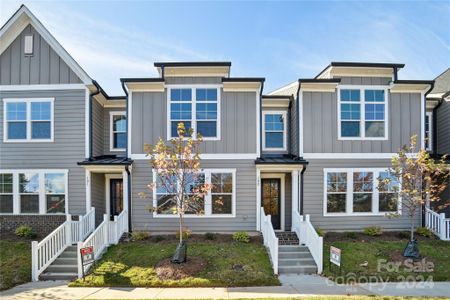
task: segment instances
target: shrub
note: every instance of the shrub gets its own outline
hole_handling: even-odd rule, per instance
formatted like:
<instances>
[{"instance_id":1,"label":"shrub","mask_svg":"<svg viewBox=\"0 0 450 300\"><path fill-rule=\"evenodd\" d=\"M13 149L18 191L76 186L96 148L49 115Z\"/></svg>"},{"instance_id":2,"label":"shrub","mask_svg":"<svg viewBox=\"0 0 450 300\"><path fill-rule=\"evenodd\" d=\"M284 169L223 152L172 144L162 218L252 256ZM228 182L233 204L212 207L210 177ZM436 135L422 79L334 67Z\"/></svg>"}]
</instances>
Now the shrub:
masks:
<instances>
[{"instance_id":1,"label":"shrub","mask_svg":"<svg viewBox=\"0 0 450 300\"><path fill-rule=\"evenodd\" d=\"M187 228L183 228L182 233L183 241L184 239L188 239L192 236L192 232L191 230ZM178 230L176 233L176 238L179 239L180 237L180 233Z\"/></svg>"},{"instance_id":2,"label":"shrub","mask_svg":"<svg viewBox=\"0 0 450 300\"><path fill-rule=\"evenodd\" d=\"M250 241L250 237L248 233L243 231L238 231L240 232L236 232L232 235L232 239L235 241L245 243L249 243Z\"/></svg>"},{"instance_id":3,"label":"shrub","mask_svg":"<svg viewBox=\"0 0 450 300\"><path fill-rule=\"evenodd\" d=\"M364 234L371 236L378 236L382 235L383 231L381 227L379 226L371 226L363 229Z\"/></svg>"},{"instance_id":4,"label":"shrub","mask_svg":"<svg viewBox=\"0 0 450 300\"><path fill-rule=\"evenodd\" d=\"M401 231L403 232L399 232L397 235L399 238L404 239L408 239L410 238L410 234L411 233L407 232Z\"/></svg>"},{"instance_id":5,"label":"shrub","mask_svg":"<svg viewBox=\"0 0 450 300\"><path fill-rule=\"evenodd\" d=\"M355 232L346 232L345 235L345 237L352 239L356 239L357 237L357 233Z\"/></svg>"},{"instance_id":6,"label":"shrub","mask_svg":"<svg viewBox=\"0 0 450 300\"><path fill-rule=\"evenodd\" d=\"M434 235L433 234L428 228L424 227L419 227L416 229L416 233L422 236L430 238Z\"/></svg>"},{"instance_id":7,"label":"shrub","mask_svg":"<svg viewBox=\"0 0 450 300\"><path fill-rule=\"evenodd\" d=\"M315 229L317 233L320 237L324 237L326 235L326 231L318 227Z\"/></svg>"},{"instance_id":8,"label":"shrub","mask_svg":"<svg viewBox=\"0 0 450 300\"><path fill-rule=\"evenodd\" d=\"M131 235L133 241L142 241L148 239L150 237L150 233L146 231L133 231Z\"/></svg>"},{"instance_id":9,"label":"shrub","mask_svg":"<svg viewBox=\"0 0 450 300\"><path fill-rule=\"evenodd\" d=\"M205 240L215 240L216 237L214 233L207 232L204 236Z\"/></svg>"},{"instance_id":10,"label":"shrub","mask_svg":"<svg viewBox=\"0 0 450 300\"><path fill-rule=\"evenodd\" d=\"M153 241L157 243L158 242L163 241L165 238L164 237L160 235L157 235L153 237Z\"/></svg>"},{"instance_id":11,"label":"shrub","mask_svg":"<svg viewBox=\"0 0 450 300\"><path fill-rule=\"evenodd\" d=\"M23 225L16 228L15 233L17 236L26 238L30 238L35 237L35 234L33 230L30 226L24 225Z\"/></svg>"}]
</instances>

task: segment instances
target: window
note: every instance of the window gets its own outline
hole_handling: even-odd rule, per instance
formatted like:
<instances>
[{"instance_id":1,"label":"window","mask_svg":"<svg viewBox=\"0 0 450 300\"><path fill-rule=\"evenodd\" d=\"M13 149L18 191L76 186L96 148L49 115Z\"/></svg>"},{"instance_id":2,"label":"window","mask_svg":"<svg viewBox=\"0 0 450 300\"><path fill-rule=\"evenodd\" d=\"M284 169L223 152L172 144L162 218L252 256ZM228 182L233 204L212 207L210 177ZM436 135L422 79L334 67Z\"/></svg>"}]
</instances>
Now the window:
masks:
<instances>
[{"instance_id":1,"label":"window","mask_svg":"<svg viewBox=\"0 0 450 300\"><path fill-rule=\"evenodd\" d=\"M125 112L110 112L110 151L125 151L127 144L127 136L126 131L127 125L126 116Z\"/></svg>"},{"instance_id":2,"label":"window","mask_svg":"<svg viewBox=\"0 0 450 300\"><path fill-rule=\"evenodd\" d=\"M4 142L49 142L53 141L53 99L4 99Z\"/></svg>"},{"instance_id":3,"label":"window","mask_svg":"<svg viewBox=\"0 0 450 300\"><path fill-rule=\"evenodd\" d=\"M185 217L235 217L235 169L206 169L201 171L201 174L196 176L195 180L189 181L191 183L184 187L187 195L191 194L199 185L205 183L212 186L210 191L203 198L195 200L194 209L191 211L187 211ZM176 216L176 200L174 196L177 190L181 188L179 184L174 181L170 187L161 186L160 178L154 170L153 177L156 188L153 193L153 204L156 209L153 216L161 217Z\"/></svg>"},{"instance_id":4,"label":"window","mask_svg":"<svg viewBox=\"0 0 450 300\"><path fill-rule=\"evenodd\" d=\"M5 214L53 214L58 213L63 214L67 212L67 170L5 170L0 172L0 213Z\"/></svg>"},{"instance_id":5,"label":"window","mask_svg":"<svg viewBox=\"0 0 450 300\"><path fill-rule=\"evenodd\" d=\"M285 123L286 116L286 112L282 112L265 111L263 114L264 123L263 138L263 150L286 150L286 121Z\"/></svg>"},{"instance_id":6,"label":"window","mask_svg":"<svg viewBox=\"0 0 450 300\"><path fill-rule=\"evenodd\" d=\"M218 88L205 88L170 88L168 94L169 95L168 108L169 115L168 120L168 138L178 137L177 128L179 123L184 123L188 135L190 129L192 128L194 132L194 138L198 133L202 136L204 140L216 140L220 139L219 126L219 95Z\"/></svg>"},{"instance_id":7,"label":"window","mask_svg":"<svg viewBox=\"0 0 450 300\"><path fill-rule=\"evenodd\" d=\"M341 215L382 215L386 213L399 212L400 202L398 195L399 184L389 172L384 169L324 169L324 215L338 216ZM379 188L379 182L387 178L391 179L389 185L381 185Z\"/></svg>"},{"instance_id":8,"label":"window","mask_svg":"<svg viewBox=\"0 0 450 300\"><path fill-rule=\"evenodd\" d=\"M433 113L431 112L427 112L425 118L425 149L429 151L432 151L432 136L433 132L432 129L433 123Z\"/></svg>"},{"instance_id":9,"label":"window","mask_svg":"<svg viewBox=\"0 0 450 300\"><path fill-rule=\"evenodd\" d=\"M339 130L339 138L352 140L357 139L375 140L387 138L387 114L386 99L387 93L385 89L365 89L345 88L339 90Z\"/></svg>"},{"instance_id":10,"label":"window","mask_svg":"<svg viewBox=\"0 0 450 300\"><path fill-rule=\"evenodd\" d=\"M33 53L33 35L25 35L24 38L24 54L27 55L32 55Z\"/></svg>"}]
</instances>

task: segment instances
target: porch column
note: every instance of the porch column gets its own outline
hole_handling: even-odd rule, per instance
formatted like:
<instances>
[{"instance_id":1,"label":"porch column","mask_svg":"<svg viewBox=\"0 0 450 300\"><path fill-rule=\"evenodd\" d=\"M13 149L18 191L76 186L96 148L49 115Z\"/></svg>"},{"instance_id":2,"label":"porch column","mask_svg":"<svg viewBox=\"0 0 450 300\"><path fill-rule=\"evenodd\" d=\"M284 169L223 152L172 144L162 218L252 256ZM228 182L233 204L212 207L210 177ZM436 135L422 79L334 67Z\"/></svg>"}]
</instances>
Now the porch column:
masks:
<instances>
[{"instance_id":1,"label":"porch column","mask_svg":"<svg viewBox=\"0 0 450 300\"><path fill-rule=\"evenodd\" d=\"M261 219L260 221L261 199L261 173L260 169L257 169L256 172L256 216L256 230L259 231L260 231L260 225Z\"/></svg>"},{"instance_id":2,"label":"porch column","mask_svg":"<svg viewBox=\"0 0 450 300\"><path fill-rule=\"evenodd\" d=\"M291 215L292 213L292 220L295 216L295 212L298 212L299 210L299 172L298 170L294 170L291 172L292 184L292 210Z\"/></svg>"},{"instance_id":3,"label":"porch column","mask_svg":"<svg viewBox=\"0 0 450 300\"><path fill-rule=\"evenodd\" d=\"M85 171L85 175L86 193L86 212L87 214L90 210L92 206L91 195L91 173L90 171L86 169Z\"/></svg>"},{"instance_id":4,"label":"porch column","mask_svg":"<svg viewBox=\"0 0 450 300\"><path fill-rule=\"evenodd\" d=\"M129 220L128 215L130 214L130 210L128 206L128 196L129 192L128 187L128 183L129 177L128 179L128 174L125 170L122 172L123 182L123 209L127 211L126 226L126 232L130 231L129 230Z\"/></svg>"}]
</instances>

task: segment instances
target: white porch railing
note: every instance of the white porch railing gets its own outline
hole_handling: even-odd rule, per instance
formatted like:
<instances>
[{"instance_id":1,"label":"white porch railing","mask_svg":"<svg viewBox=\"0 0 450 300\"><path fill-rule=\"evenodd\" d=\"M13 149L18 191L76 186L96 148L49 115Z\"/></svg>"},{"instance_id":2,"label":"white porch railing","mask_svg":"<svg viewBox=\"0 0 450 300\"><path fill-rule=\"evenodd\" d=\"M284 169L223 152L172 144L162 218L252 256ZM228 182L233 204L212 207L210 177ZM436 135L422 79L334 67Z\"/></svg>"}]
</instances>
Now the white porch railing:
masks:
<instances>
[{"instance_id":1,"label":"white porch railing","mask_svg":"<svg viewBox=\"0 0 450 300\"><path fill-rule=\"evenodd\" d=\"M429 229L442 240L450 241L450 218L445 218L445 213L443 213L439 214L426 207L425 210L425 226Z\"/></svg>"},{"instance_id":2,"label":"white porch railing","mask_svg":"<svg viewBox=\"0 0 450 300\"><path fill-rule=\"evenodd\" d=\"M264 209L265 208L261 207L260 214L260 218L261 224L260 228L263 236L264 244L269 250L269 252L273 268L275 274L278 274L278 251L279 243L278 239L275 234L271 221L271 215L265 215Z\"/></svg>"},{"instance_id":3,"label":"white porch railing","mask_svg":"<svg viewBox=\"0 0 450 300\"><path fill-rule=\"evenodd\" d=\"M84 215L80 215L78 221L72 221L72 228L71 232L72 238L72 243L74 244L80 241L82 241L94 230L95 226L95 208L91 206L91 210L88 213Z\"/></svg>"},{"instance_id":4,"label":"white porch railing","mask_svg":"<svg viewBox=\"0 0 450 300\"><path fill-rule=\"evenodd\" d=\"M299 237L300 243L306 245L310 252L313 257L318 269L318 274L322 273L323 269L323 238L319 236L310 221L310 216L306 214L305 218L296 211L294 211L292 221L292 230L296 232L297 236Z\"/></svg>"}]
</instances>

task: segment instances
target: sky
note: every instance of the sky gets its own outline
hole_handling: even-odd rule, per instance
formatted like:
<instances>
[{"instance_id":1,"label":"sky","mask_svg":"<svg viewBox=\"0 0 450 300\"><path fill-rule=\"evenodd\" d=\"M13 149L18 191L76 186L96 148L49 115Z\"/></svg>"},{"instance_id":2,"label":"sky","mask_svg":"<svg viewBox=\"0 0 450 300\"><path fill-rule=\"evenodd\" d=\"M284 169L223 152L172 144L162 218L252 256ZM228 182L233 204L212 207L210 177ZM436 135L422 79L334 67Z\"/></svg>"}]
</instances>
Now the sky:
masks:
<instances>
[{"instance_id":1,"label":"sky","mask_svg":"<svg viewBox=\"0 0 450 300\"><path fill-rule=\"evenodd\" d=\"M450 66L450 1L387 1L383 2L367 1L201 1L195 2L177 1L19 1L0 0L0 21L1 25L24 3L93 79L97 80L110 95L123 95L119 78L128 77L156 77L157 73L153 65L154 61L232 61L231 76L266 77L265 93L301 78L313 77L332 61L394 62L407 64L399 74L399 79L433 79Z\"/></svg>"}]
</instances>

